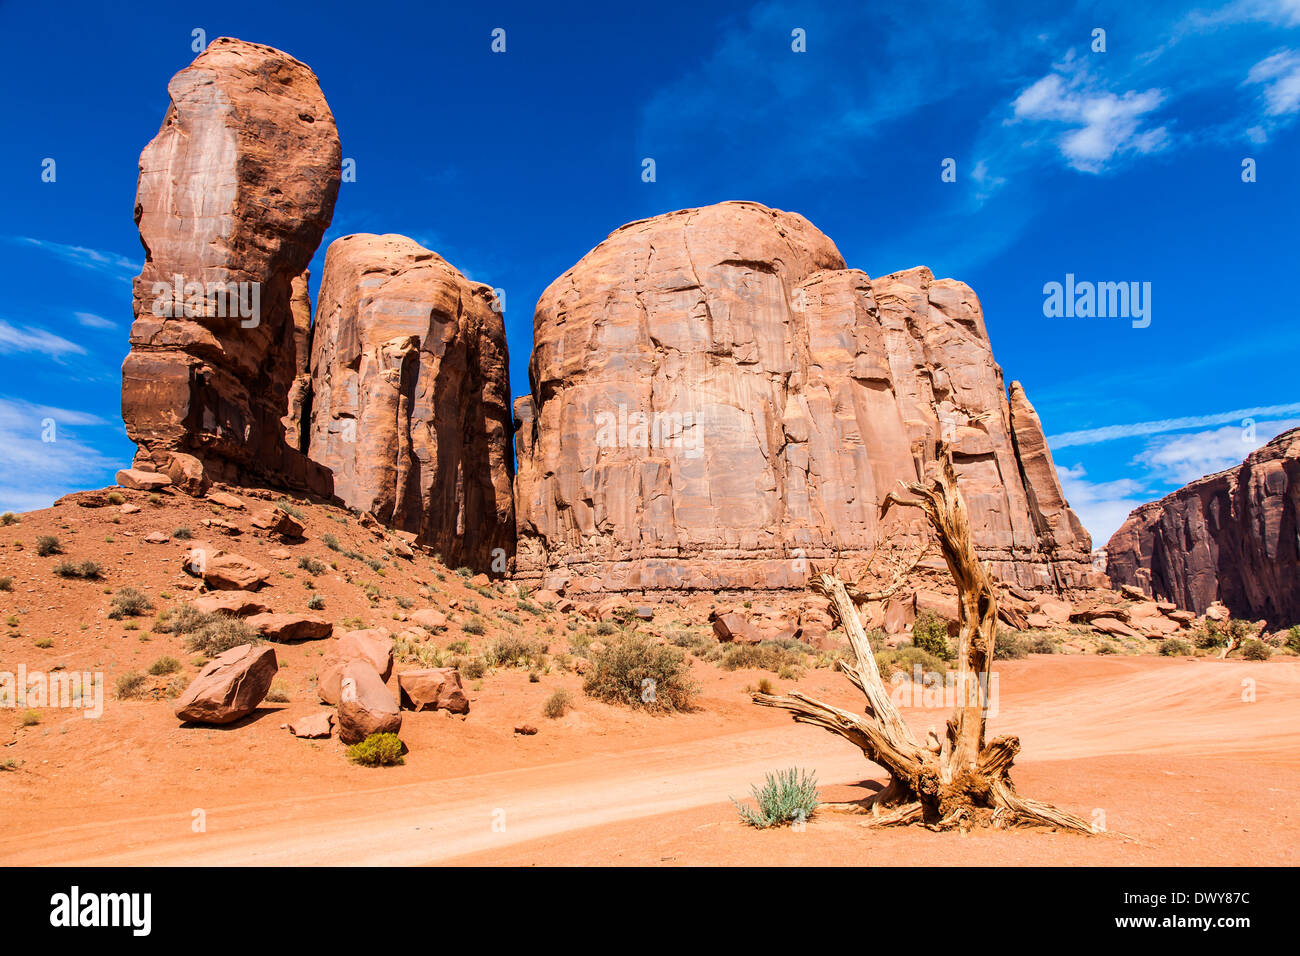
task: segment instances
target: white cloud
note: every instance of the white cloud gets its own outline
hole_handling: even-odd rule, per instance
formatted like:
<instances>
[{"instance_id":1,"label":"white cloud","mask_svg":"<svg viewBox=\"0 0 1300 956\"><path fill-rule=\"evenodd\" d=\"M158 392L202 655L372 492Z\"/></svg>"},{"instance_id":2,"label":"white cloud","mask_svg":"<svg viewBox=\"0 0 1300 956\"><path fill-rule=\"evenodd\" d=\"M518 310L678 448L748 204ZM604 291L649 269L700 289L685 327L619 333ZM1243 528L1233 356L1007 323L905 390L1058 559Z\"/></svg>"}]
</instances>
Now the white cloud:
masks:
<instances>
[{"instance_id":1,"label":"white cloud","mask_svg":"<svg viewBox=\"0 0 1300 956\"><path fill-rule=\"evenodd\" d=\"M99 329L114 329L118 327L115 323L96 314L85 312L75 312L74 315L77 320L82 326Z\"/></svg>"},{"instance_id":2,"label":"white cloud","mask_svg":"<svg viewBox=\"0 0 1300 956\"><path fill-rule=\"evenodd\" d=\"M1164 103L1165 95L1161 89L1132 90L1119 94L1103 89L1079 62L1070 56L1050 73L1023 90L1011 104L1015 121L1052 123L1075 127L1060 135L1056 141L1058 148L1071 167L1083 172L1098 173L1125 153L1151 154L1167 146L1168 136L1164 127L1143 127L1144 117Z\"/></svg>"},{"instance_id":3,"label":"white cloud","mask_svg":"<svg viewBox=\"0 0 1300 956\"><path fill-rule=\"evenodd\" d=\"M46 355L57 359L69 354L86 354L86 349L78 344L40 328L30 327L16 327L0 318L0 355L19 352L32 352Z\"/></svg>"},{"instance_id":4,"label":"white cloud","mask_svg":"<svg viewBox=\"0 0 1300 956\"><path fill-rule=\"evenodd\" d=\"M1093 548L1101 549L1134 509L1152 499L1143 481L1130 478L1101 482L1087 481L1086 471L1080 463L1072 467L1058 467L1058 474L1064 494L1072 509L1093 538Z\"/></svg>"},{"instance_id":5,"label":"white cloud","mask_svg":"<svg viewBox=\"0 0 1300 956\"><path fill-rule=\"evenodd\" d=\"M1145 467L1149 476L1157 481L1180 486L1237 465L1250 453L1282 432L1300 425L1300 418L1256 423L1253 428L1244 429L1238 424L1216 429L1165 437L1148 442L1146 448L1135 457L1131 463Z\"/></svg>"},{"instance_id":6,"label":"white cloud","mask_svg":"<svg viewBox=\"0 0 1300 956\"><path fill-rule=\"evenodd\" d=\"M49 506L58 497L71 491L102 485L113 470L120 466L67 430L73 428L106 426L108 422L93 414L0 397L0 446L4 455L4 466L0 473L0 511L26 511Z\"/></svg>"},{"instance_id":7,"label":"white cloud","mask_svg":"<svg viewBox=\"0 0 1300 956\"><path fill-rule=\"evenodd\" d=\"M1287 116L1300 110L1300 54L1289 49L1274 54L1255 64L1248 73L1246 84L1263 86L1261 94L1264 102L1266 115L1274 117Z\"/></svg>"},{"instance_id":8,"label":"white cloud","mask_svg":"<svg viewBox=\"0 0 1300 956\"><path fill-rule=\"evenodd\" d=\"M1061 433L1048 437L1048 442L1053 451L1072 446L1089 445L1115 440L1236 422L1240 424L1246 419L1256 419L1300 415L1300 402L1279 405L1240 409L1199 416L1193 416L1110 426Z\"/></svg>"},{"instance_id":9,"label":"white cloud","mask_svg":"<svg viewBox=\"0 0 1300 956\"><path fill-rule=\"evenodd\" d=\"M8 236L7 240L35 247L80 268L107 275L128 282L141 270L141 263L115 253L23 236Z\"/></svg>"}]
</instances>

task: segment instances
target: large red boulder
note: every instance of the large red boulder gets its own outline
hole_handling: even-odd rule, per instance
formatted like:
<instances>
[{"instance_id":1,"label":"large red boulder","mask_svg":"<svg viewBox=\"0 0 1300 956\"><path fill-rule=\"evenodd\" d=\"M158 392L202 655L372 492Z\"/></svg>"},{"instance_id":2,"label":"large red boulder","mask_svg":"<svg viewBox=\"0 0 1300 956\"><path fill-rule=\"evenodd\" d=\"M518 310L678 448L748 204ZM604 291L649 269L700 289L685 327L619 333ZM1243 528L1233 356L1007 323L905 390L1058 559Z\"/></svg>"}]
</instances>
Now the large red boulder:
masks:
<instances>
[{"instance_id":1,"label":"large red boulder","mask_svg":"<svg viewBox=\"0 0 1300 956\"><path fill-rule=\"evenodd\" d=\"M274 649L268 646L242 645L223 652L206 665L174 705L174 712L181 720L212 724L227 724L247 716L263 701L278 670L278 665Z\"/></svg>"},{"instance_id":2,"label":"large red boulder","mask_svg":"<svg viewBox=\"0 0 1300 956\"><path fill-rule=\"evenodd\" d=\"M375 733L399 733L402 719L398 704L380 676L370 664L364 661L354 660L347 663L343 669L338 711L339 735L341 741L347 744L356 743Z\"/></svg>"}]
</instances>

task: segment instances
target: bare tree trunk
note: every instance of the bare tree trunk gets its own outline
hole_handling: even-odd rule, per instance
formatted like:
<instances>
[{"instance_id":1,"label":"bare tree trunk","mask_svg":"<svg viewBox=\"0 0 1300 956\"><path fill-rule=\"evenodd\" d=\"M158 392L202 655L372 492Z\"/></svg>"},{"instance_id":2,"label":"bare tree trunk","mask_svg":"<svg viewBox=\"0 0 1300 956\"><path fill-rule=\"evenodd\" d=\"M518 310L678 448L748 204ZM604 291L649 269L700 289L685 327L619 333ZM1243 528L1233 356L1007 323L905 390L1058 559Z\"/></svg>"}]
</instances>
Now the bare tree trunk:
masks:
<instances>
[{"instance_id":1,"label":"bare tree trunk","mask_svg":"<svg viewBox=\"0 0 1300 956\"><path fill-rule=\"evenodd\" d=\"M851 713L795 692L785 696L753 694L755 704L789 710L796 721L819 725L850 740L872 761L890 772L890 784L864 802L828 807L872 814L875 826L920 822L937 829L971 825L981 818L995 825L1044 825L1091 833L1093 828L1079 817L1016 794L1008 772L1020 747L1018 738L1005 735L985 744L987 698L998 616L997 596L991 577L976 555L969 520L946 443L937 443L935 460L927 466L925 479L905 486L912 498L891 493L882 506L882 516L893 505L921 508L937 535L946 563L958 589L957 698L942 741L932 734L924 745L916 740L888 693L848 588L835 574L820 573L814 585L828 596L848 636L854 660L837 662L839 667L866 698L865 716Z\"/></svg>"}]
</instances>

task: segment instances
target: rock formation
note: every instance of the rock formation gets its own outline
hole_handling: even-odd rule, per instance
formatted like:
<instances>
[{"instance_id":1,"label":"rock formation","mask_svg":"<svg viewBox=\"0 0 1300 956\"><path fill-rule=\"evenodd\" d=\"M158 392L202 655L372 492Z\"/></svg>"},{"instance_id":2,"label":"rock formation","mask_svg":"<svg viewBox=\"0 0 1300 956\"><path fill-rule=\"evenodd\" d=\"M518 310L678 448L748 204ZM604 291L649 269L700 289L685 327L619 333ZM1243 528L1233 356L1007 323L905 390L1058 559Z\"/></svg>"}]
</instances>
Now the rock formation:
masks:
<instances>
[{"instance_id":1,"label":"rock formation","mask_svg":"<svg viewBox=\"0 0 1300 956\"><path fill-rule=\"evenodd\" d=\"M868 555L878 544L912 547L925 532L914 515L878 516L886 494L916 477L915 450L922 440L944 434L952 443L959 484L971 512L979 554L999 577L1026 587L1058 591L1095 583L1088 536L1064 502L1036 414L1016 384L1008 401L976 296L968 286L918 268L877 279L847 268L833 243L802 217L751 203L731 202L637 221L616 231L544 291L535 313L530 395L516 402L518 576L581 591L792 588L806 585L810 561Z\"/></svg>"},{"instance_id":2,"label":"rock formation","mask_svg":"<svg viewBox=\"0 0 1300 956\"><path fill-rule=\"evenodd\" d=\"M311 349L309 456L333 472L335 494L348 505L370 513L387 525L414 533L448 563L488 567L499 548L500 571L514 550L513 461L511 454L508 367L504 320L491 287L471 282L439 256L404 236L359 234L334 240L327 252Z\"/></svg>"},{"instance_id":3,"label":"rock formation","mask_svg":"<svg viewBox=\"0 0 1300 956\"><path fill-rule=\"evenodd\" d=\"M1107 544L1107 574L1116 586L1131 585L1183 609L1201 613L1218 599L1238 617L1267 620L1272 627L1300 623L1300 429L1291 429L1249 455L1241 465L1196 481L1163 498L1135 509Z\"/></svg>"},{"instance_id":4,"label":"rock formation","mask_svg":"<svg viewBox=\"0 0 1300 956\"><path fill-rule=\"evenodd\" d=\"M136 467L169 473L178 484L199 494L205 478L239 483L266 481L328 493L329 475L300 454L290 394L305 368L305 337L309 322L305 270L331 220L340 178L340 146L334 120L311 69L291 56L266 46L221 37L169 82L171 103L159 132L141 154L135 218L146 254L144 269L135 280L131 350L123 366L122 410L128 434L137 444Z\"/></svg>"}]
</instances>

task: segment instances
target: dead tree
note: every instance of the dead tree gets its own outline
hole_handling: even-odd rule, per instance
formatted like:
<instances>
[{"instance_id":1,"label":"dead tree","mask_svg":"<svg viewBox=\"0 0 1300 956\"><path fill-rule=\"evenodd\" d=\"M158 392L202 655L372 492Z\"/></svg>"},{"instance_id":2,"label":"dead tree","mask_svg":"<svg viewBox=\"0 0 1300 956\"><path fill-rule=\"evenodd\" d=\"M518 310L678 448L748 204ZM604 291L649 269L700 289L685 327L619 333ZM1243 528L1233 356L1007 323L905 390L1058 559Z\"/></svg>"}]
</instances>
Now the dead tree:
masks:
<instances>
[{"instance_id":1,"label":"dead tree","mask_svg":"<svg viewBox=\"0 0 1300 956\"><path fill-rule=\"evenodd\" d=\"M849 589L834 573L818 573L813 586L827 595L849 638L854 660L836 663L866 699L865 715L849 712L793 691L785 697L754 693L754 703L790 711L795 721L818 725L849 740L891 775L887 786L862 802L825 805L829 808L871 815L870 825L921 823L938 830L984 822L999 825L1041 825L1092 833L1089 822L1047 804L1019 796L1008 774L1021 744L1016 736L1002 736L985 743L987 696L998 614L994 581L976 556L966 507L959 492L948 446L941 441L921 480L904 486L911 498L892 492L881 507L882 518L892 505L920 508L935 533L958 592L956 701L942 741L932 732L924 743L917 740L901 716L884 683ZM858 592L855 596L873 597L881 592Z\"/></svg>"}]
</instances>

